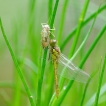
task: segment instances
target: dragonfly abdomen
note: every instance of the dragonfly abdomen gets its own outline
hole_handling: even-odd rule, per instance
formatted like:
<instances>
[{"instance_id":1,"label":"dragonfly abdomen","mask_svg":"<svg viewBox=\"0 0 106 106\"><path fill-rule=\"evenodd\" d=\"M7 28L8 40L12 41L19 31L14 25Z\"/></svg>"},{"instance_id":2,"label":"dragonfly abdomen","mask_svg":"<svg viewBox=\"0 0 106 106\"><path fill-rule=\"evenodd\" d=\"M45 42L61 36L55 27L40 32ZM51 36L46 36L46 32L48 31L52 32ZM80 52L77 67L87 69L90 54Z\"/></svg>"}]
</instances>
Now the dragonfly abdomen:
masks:
<instances>
[{"instance_id":1,"label":"dragonfly abdomen","mask_svg":"<svg viewBox=\"0 0 106 106\"><path fill-rule=\"evenodd\" d=\"M53 44L52 39L50 43L51 48L50 52L51 52L52 61L54 66L54 75L55 83L56 95L57 99L59 95L59 91L58 80L57 69L58 65L58 61L60 53L60 49L55 45L55 41Z\"/></svg>"},{"instance_id":2,"label":"dragonfly abdomen","mask_svg":"<svg viewBox=\"0 0 106 106\"><path fill-rule=\"evenodd\" d=\"M54 69L54 75L55 83L56 95L57 99L59 95L59 89L58 82L57 69L57 63L58 65L57 61L53 61Z\"/></svg>"}]
</instances>

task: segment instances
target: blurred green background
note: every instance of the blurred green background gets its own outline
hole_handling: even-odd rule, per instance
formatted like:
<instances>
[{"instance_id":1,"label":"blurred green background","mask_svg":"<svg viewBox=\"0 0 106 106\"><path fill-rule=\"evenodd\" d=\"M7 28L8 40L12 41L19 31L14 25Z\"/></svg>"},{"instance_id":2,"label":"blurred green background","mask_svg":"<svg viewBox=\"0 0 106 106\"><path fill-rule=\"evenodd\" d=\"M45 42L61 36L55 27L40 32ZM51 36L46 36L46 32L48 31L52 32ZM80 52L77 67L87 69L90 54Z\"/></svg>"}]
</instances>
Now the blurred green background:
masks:
<instances>
[{"instance_id":1,"label":"blurred green background","mask_svg":"<svg viewBox=\"0 0 106 106\"><path fill-rule=\"evenodd\" d=\"M25 62L23 66L21 67L24 67L23 73L25 78L32 93L36 101L37 81L37 74L38 62L40 57L39 53L41 45L41 23L47 23L49 19L48 18L48 0L8 0L0 0L0 16L2 20L6 35L13 50L15 55L20 62L23 57L25 58ZM0 106L26 106L30 106L29 101L26 95L23 85L20 80L15 68L10 54L6 44L2 35L1 30L0 31ZM85 103L86 104L97 90L99 74L100 74L100 68L98 69L99 65L100 67L101 55L104 59L104 56L106 52L106 33L104 33L100 40L97 44L84 65L83 70L90 74L91 72L95 70L99 70L99 71L92 80L88 88L84 104ZM78 23L79 18L84 4L84 0L68 0L63 28L62 32L61 30L62 36L61 41L59 45L59 47L70 32ZM73 62L77 65L78 65L80 61L90 46L94 39L102 28L106 22L106 10L100 13L97 17L95 24L89 37L86 43L81 51L74 60ZM84 86L85 85L75 81L72 87L66 96L61 106L79 106L81 99L83 91ZM60 0L59 2L57 11L54 25L55 29L56 29L54 33L57 38L57 36L59 32L59 30L62 11L65 0ZM90 1L86 14L85 19L98 9L99 5L106 3L99 0L90 0ZM78 42L76 50L79 46L83 40L89 29L92 23L92 20L89 22L82 28ZM66 55L68 58L69 52L73 39L73 38L69 40L69 41L65 47L62 51L62 53ZM106 106L106 93L104 93L99 101L99 106ZM17 86L16 88L17 82L20 83L22 90L20 96L19 95L16 99L17 92L16 94ZM105 71L103 80L102 85L104 85L106 81L106 73ZM31 63L28 61L31 61L34 65L31 66L35 69L32 69L27 65ZM42 104L44 102L45 98L45 93L43 92L42 100ZM49 80L45 74L44 78L44 82L47 82ZM43 85L44 90L49 86L45 83ZM53 5L54 7L55 0L53 0ZM21 102L14 102L18 100ZM66 85L67 83L69 81L66 81ZM49 15L50 17L50 12Z\"/></svg>"}]
</instances>

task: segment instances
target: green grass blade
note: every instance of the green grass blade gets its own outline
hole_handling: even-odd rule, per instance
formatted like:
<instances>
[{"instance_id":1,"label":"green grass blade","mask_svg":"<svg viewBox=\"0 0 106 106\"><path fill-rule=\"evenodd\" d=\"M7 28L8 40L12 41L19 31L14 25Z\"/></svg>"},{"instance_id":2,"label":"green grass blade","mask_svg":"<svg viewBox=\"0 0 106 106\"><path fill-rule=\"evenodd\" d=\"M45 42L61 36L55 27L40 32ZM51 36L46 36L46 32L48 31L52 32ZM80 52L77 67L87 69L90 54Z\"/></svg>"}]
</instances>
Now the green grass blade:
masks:
<instances>
[{"instance_id":1,"label":"green grass blade","mask_svg":"<svg viewBox=\"0 0 106 106\"><path fill-rule=\"evenodd\" d=\"M32 17L33 14L35 10L36 0L33 0L29 1L28 5L29 3L29 12L28 16L31 17Z\"/></svg>"},{"instance_id":2,"label":"green grass blade","mask_svg":"<svg viewBox=\"0 0 106 106\"><path fill-rule=\"evenodd\" d=\"M66 10L68 6L67 7L69 0L65 0L64 3L61 16L59 29L57 36L59 38L57 38L59 46L61 42L59 41L61 41L62 33L64 25L65 15L66 17L65 13L66 15Z\"/></svg>"},{"instance_id":3,"label":"green grass blade","mask_svg":"<svg viewBox=\"0 0 106 106\"><path fill-rule=\"evenodd\" d=\"M37 72L38 68L29 58L25 58L24 65L25 65L31 69L35 74L38 74L38 70ZM21 64L22 58L23 57L19 57L18 59L18 63L19 61Z\"/></svg>"},{"instance_id":4,"label":"green grass blade","mask_svg":"<svg viewBox=\"0 0 106 106\"><path fill-rule=\"evenodd\" d=\"M95 100L94 106L98 106L98 102L100 93L101 85L102 85L102 81L105 69L106 63L106 54L105 56L103 66L101 71L99 80L98 87Z\"/></svg>"},{"instance_id":5,"label":"green grass blade","mask_svg":"<svg viewBox=\"0 0 106 106\"><path fill-rule=\"evenodd\" d=\"M11 82L5 81L7 82L2 81L1 83L0 81L0 88L5 88L16 89L16 87L14 83L13 81L13 83ZM19 90L23 93L21 94L27 95L24 89L22 88Z\"/></svg>"},{"instance_id":6,"label":"green grass blade","mask_svg":"<svg viewBox=\"0 0 106 106\"><path fill-rule=\"evenodd\" d=\"M20 68L17 61L12 49L7 38L5 33L4 30L1 19L0 17L0 25L3 36L9 50L12 58L15 66L20 77L25 89L29 99L31 106L35 106L34 103L33 98L30 91L24 78Z\"/></svg>"},{"instance_id":7,"label":"green grass blade","mask_svg":"<svg viewBox=\"0 0 106 106\"><path fill-rule=\"evenodd\" d=\"M87 40L87 38L88 38L91 32L94 25L98 13L98 11L97 12L93 22L86 36L85 36L85 39L83 40L82 44L79 46L78 50L75 53L72 58L70 59L71 62L77 55L82 48ZM60 77L60 79L59 79L59 87L61 91L62 88L64 83L64 78L63 77ZM53 98L54 96L52 97L51 102L53 101L54 98ZM63 70L63 74L65 70ZM99 10L99 9L98 9Z\"/></svg>"},{"instance_id":8,"label":"green grass blade","mask_svg":"<svg viewBox=\"0 0 106 106\"><path fill-rule=\"evenodd\" d=\"M21 90L21 84L19 76L18 76L16 72L15 75L16 82L15 83L17 84L16 87L16 89L14 89L13 104L13 106L19 106L20 105L21 95L20 88Z\"/></svg>"},{"instance_id":9,"label":"green grass blade","mask_svg":"<svg viewBox=\"0 0 106 106\"><path fill-rule=\"evenodd\" d=\"M96 20L96 19L98 12L97 10L97 12L94 19L92 24L88 32L83 41L76 52L75 52L73 56L70 60L71 61L73 61L78 54L80 52L88 38L91 32L93 27ZM60 88L62 88L63 87L64 79L63 77L60 77ZM63 70L63 74L64 72L66 70ZM98 10L99 10L99 9L98 8ZM61 74L61 76L62 76L62 75Z\"/></svg>"},{"instance_id":10,"label":"green grass blade","mask_svg":"<svg viewBox=\"0 0 106 106\"><path fill-rule=\"evenodd\" d=\"M42 83L43 83L44 71L45 70L46 58L47 58L47 50L48 50L48 48L46 48L44 49L43 60L42 60L42 65L40 69L41 60L39 65L39 70L38 70L38 88L37 88L37 101L36 101L36 106L40 106L41 105L41 97L42 97L41 92L42 91ZM41 70L40 70L41 69Z\"/></svg>"},{"instance_id":11,"label":"green grass blade","mask_svg":"<svg viewBox=\"0 0 106 106\"><path fill-rule=\"evenodd\" d=\"M98 9L91 15L83 22L82 27L85 25L91 20L95 17L95 15L97 12L98 11L98 14L102 12L102 11L106 9L106 4L105 4L101 6L99 10L99 12ZM74 28L73 29L67 36L61 45L60 49L61 47L61 50L63 50L65 46L71 38L75 33L76 32L77 26Z\"/></svg>"},{"instance_id":12,"label":"green grass blade","mask_svg":"<svg viewBox=\"0 0 106 106\"><path fill-rule=\"evenodd\" d=\"M46 85L48 85L47 89L45 91L45 95L46 93L45 98L43 105L46 106L48 106L49 103L54 91L54 72L52 64L51 63L48 69L49 70L51 70L45 75L49 76L47 78Z\"/></svg>"},{"instance_id":13,"label":"green grass blade","mask_svg":"<svg viewBox=\"0 0 106 106\"><path fill-rule=\"evenodd\" d=\"M48 0L48 23L50 18L51 17L53 5L53 0Z\"/></svg>"},{"instance_id":14,"label":"green grass blade","mask_svg":"<svg viewBox=\"0 0 106 106\"><path fill-rule=\"evenodd\" d=\"M13 74L14 78L14 83L16 83L16 89L12 89L14 90L13 97L12 101L13 100L12 102L14 106L19 106L20 104L21 97L20 86L20 79L16 71L16 68L14 67L13 66L14 70L14 76ZM18 50L19 52L18 47L18 39L19 41L18 37L19 33L18 34L19 30L18 25L15 23L13 26L13 32L12 37L14 40L14 48L15 48L14 52L17 57L18 54ZM22 69L20 66L21 70L22 70Z\"/></svg>"},{"instance_id":15,"label":"green grass blade","mask_svg":"<svg viewBox=\"0 0 106 106\"><path fill-rule=\"evenodd\" d=\"M65 36L67 36L63 42L60 47L62 52L62 50L63 50L65 46L71 38L72 38L76 31L77 27L75 27L75 29L74 27L68 35Z\"/></svg>"},{"instance_id":16,"label":"green grass blade","mask_svg":"<svg viewBox=\"0 0 106 106\"><path fill-rule=\"evenodd\" d=\"M54 22L56 14L59 1L60 0L56 0L55 5L53 11L52 17L50 23L50 27L52 30ZM51 36L50 36L51 38L53 37Z\"/></svg>"},{"instance_id":17,"label":"green grass blade","mask_svg":"<svg viewBox=\"0 0 106 106\"><path fill-rule=\"evenodd\" d=\"M83 106L84 101L87 90L88 87L90 82L96 74L98 71L101 65L101 63L100 61L100 65L97 66L99 66L97 70L92 71L92 72L89 79L88 80L85 86L84 90L81 101L80 106Z\"/></svg>"},{"instance_id":18,"label":"green grass blade","mask_svg":"<svg viewBox=\"0 0 106 106\"><path fill-rule=\"evenodd\" d=\"M75 36L74 40L72 44L72 46L70 52L69 57L73 57L72 56L74 53L78 40L81 30L83 21L84 21L84 18L89 4L90 0L86 0L84 4L84 7L82 11L81 16L80 16L78 25Z\"/></svg>"},{"instance_id":19,"label":"green grass blade","mask_svg":"<svg viewBox=\"0 0 106 106\"><path fill-rule=\"evenodd\" d=\"M99 41L103 34L106 30L106 25L104 25L102 29L96 37L89 49L81 61L79 67L82 68L85 62L92 51L96 45L98 41Z\"/></svg>"},{"instance_id":20,"label":"green grass blade","mask_svg":"<svg viewBox=\"0 0 106 106\"><path fill-rule=\"evenodd\" d=\"M83 106L92 106L94 104L96 96L96 93L94 93L94 95L90 97L90 98L86 104ZM99 97L103 96L106 92L106 83L101 87L100 92L100 93Z\"/></svg>"},{"instance_id":21,"label":"green grass blade","mask_svg":"<svg viewBox=\"0 0 106 106\"><path fill-rule=\"evenodd\" d=\"M88 38L91 33L92 30L97 17L100 7L99 6L97 13L96 12L95 17L91 26L88 32L83 41L78 49L74 54L71 59L71 61L75 58L84 45Z\"/></svg>"},{"instance_id":22,"label":"green grass blade","mask_svg":"<svg viewBox=\"0 0 106 106\"><path fill-rule=\"evenodd\" d=\"M5 102L6 104L6 106L12 106L13 104L9 102L10 100L9 96L5 90L0 90L0 95Z\"/></svg>"},{"instance_id":23,"label":"green grass blade","mask_svg":"<svg viewBox=\"0 0 106 106\"><path fill-rule=\"evenodd\" d=\"M48 86L46 90L45 91L46 96L45 94L45 100L44 98L42 105L47 106L48 106L50 99L52 95L54 83L54 73L52 69L52 64L50 64L49 69L47 69L52 71L48 73L49 74L48 79L50 79L46 81L46 83ZM50 24L50 19L52 14L53 2L53 0L48 0L48 21ZM48 74L46 74L46 75L47 75Z\"/></svg>"},{"instance_id":24,"label":"green grass blade","mask_svg":"<svg viewBox=\"0 0 106 106\"><path fill-rule=\"evenodd\" d=\"M35 12L34 14L35 10L35 8L36 0L33 0L29 1L29 6L28 19L28 30L27 34L24 48L23 54L22 58L23 56L22 63L21 62L22 66L21 66L23 69L23 65L25 60L24 60L27 53L27 48L29 44L30 39L31 40L31 36L35 29L34 28L34 23L36 20L36 18L34 16ZM31 42L31 43L32 43L33 42Z\"/></svg>"},{"instance_id":25,"label":"green grass blade","mask_svg":"<svg viewBox=\"0 0 106 106\"><path fill-rule=\"evenodd\" d=\"M41 92L43 79L45 67L47 55L48 49L48 47L44 49L43 59L42 62L41 71L38 77L39 77L38 82L37 95L37 100L36 105L39 106L40 106L41 102ZM52 17L50 23L50 27L52 30L54 22L57 10L59 0L56 0L53 12Z\"/></svg>"}]
</instances>

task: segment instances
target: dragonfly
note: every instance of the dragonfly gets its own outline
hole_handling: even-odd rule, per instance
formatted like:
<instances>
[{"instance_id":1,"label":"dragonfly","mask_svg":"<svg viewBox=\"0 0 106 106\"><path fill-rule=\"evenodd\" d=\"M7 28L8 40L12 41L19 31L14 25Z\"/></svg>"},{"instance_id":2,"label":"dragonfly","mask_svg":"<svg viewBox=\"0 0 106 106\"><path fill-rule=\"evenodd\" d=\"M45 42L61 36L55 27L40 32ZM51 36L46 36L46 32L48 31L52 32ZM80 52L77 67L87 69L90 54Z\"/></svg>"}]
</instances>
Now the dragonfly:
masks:
<instances>
[{"instance_id":1,"label":"dragonfly","mask_svg":"<svg viewBox=\"0 0 106 106\"><path fill-rule=\"evenodd\" d=\"M74 80L84 83L86 83L90 77L89 74L80 69L76 66L66 57L61 53L60 49L57 45L57 41L55 39L51 39L50 42L50 52L52 60L52 61L54 68L54 73L55 83L56 95L58 99L59 93L58 78L57 74L62 75L62 78L63 77L64 77L70 80ZM57 69L59 68L58 67L59 65L64 67L64 73L62 74L62 71Z\"/></svg>"},{"instance_id":2,"label":"dragonfly","mask_svg":"<svg viewBox=\"0 0 106 106\"><path fill-rule=\"evenodd\" d=\"M58 77L57 73L58 74L61 76L70 80L75 80L79 82L86 83L90 77L89 74L88 74L82 70L80 69L72 63L73 62L69 60L65 55L61 53L59 46L57 44L57 40L55 39L51 39L49 38L50 32L50 30L54 30L55 29L50 29L49 25L45 23L43 23L42 26L42 33L41 31L42 39L42 45L44 49L45 47L49 46L49 53L52 60L53 65L54 69L54 74L55 86L56 96L58 99L59 95L59 88L58 81ZM57 69L60 67L58 66L63 67L64 71L64 72L62 75L62 70Z\"/></svg>"}]
</instances>

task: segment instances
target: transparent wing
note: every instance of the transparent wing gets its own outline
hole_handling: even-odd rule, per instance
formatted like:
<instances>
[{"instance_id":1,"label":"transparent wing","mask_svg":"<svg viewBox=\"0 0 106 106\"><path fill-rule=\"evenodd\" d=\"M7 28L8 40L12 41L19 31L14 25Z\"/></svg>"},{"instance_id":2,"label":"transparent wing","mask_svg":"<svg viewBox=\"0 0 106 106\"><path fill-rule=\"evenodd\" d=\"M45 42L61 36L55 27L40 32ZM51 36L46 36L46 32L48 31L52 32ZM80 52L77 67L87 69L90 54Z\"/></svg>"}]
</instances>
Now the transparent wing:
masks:
<instances>
[{"instance_id":1,"label":"transparent wing","mask_svg":"<svg viewBox=\"0 0 106 106\"><path fill-rule=\"evenodd\" d=\"M66 78L70 80L74 80L84 83L86 83L90 77L89 74L88 74L82 70L77 67L69 60L61 53L60 55L59 62L59 67L63 68L61 69L63 70L58 70L58 74L61 75L61 76ZM62 73L63 72L65 73Z\"/></svg>"}]
</instances>

